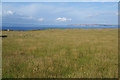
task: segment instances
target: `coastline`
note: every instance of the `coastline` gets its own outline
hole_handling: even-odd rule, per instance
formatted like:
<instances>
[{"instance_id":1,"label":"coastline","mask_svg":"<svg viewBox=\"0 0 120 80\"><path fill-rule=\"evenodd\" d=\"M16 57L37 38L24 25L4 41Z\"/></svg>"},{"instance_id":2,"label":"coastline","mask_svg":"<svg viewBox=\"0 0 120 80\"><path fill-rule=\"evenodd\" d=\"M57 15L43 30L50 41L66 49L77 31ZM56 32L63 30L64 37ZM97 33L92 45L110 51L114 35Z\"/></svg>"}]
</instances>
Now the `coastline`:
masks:
<instances>
[{"instance_id":1,"label":"coastline","mask_svg":"<svg viewBox=\"0 0 120 80\"><path fill-rule=\"evenodd\" d=\"M67 30L68 29L68 30L71 30L74 29L74 30L85 30L88 29L88 30L101 30L102 29L103 30L103 29L117 29L117 30L120 29L120 28L44 28L44 29L39 29L39 26L38 29L36 29L32 27L32 28L27 28L25 27L25 29L24 28L17 28L17 27L15 28L14 27L10 29L10 27L8 27L8 29L2 29L2 31L39 31L39 30ZM32 28L33 28L33 29Z\"/></svg>"}]
</instances>

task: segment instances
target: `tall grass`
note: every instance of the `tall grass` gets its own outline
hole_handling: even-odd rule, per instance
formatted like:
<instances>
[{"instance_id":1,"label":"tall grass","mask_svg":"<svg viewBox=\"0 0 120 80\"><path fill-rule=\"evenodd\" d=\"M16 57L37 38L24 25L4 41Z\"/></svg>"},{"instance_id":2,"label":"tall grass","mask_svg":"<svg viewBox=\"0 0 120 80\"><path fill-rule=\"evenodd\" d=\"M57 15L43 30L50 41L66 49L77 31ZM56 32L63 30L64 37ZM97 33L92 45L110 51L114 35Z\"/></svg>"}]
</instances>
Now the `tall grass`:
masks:
<instances>
[{"instance_id":1,"label":"tall grass","mask_svg":"<svg viewBox=\"0 0 120 80\"><path fill-rule=\"evenodd\" d=\"M8 36L7 38L3 38L3 43L2 48L3 52L3 65L3 78L117 78L118 76L118 33L117 29L52 29L48 30L28 31L3 31L3 34L7 34Z\"/></svg>"}]
</instances>

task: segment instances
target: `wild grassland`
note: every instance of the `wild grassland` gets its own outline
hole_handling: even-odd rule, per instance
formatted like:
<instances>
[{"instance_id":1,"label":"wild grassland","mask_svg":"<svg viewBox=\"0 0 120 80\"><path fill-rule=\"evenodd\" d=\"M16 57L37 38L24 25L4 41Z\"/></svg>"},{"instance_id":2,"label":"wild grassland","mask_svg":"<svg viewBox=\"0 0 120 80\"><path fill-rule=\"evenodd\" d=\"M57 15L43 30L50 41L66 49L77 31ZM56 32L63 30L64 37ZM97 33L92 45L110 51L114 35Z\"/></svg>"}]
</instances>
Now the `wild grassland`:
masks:
<instances>
[{"instance_id":1,"label":"wild grassland","mask_svg":"<svg viewBox=\"0 0 120 80\"><path fill-rule=\"evenodd\" d=\"M2 41L2 55L3 59L2 63L3 69L3 78L72 78L102 78L117 78L118 76L118 30L116 29L62 29L48 29L48 30L28 31L3 31L3 34L7 34L8 36L7 38L3 38Z\"/></svg>"}]
</instances>

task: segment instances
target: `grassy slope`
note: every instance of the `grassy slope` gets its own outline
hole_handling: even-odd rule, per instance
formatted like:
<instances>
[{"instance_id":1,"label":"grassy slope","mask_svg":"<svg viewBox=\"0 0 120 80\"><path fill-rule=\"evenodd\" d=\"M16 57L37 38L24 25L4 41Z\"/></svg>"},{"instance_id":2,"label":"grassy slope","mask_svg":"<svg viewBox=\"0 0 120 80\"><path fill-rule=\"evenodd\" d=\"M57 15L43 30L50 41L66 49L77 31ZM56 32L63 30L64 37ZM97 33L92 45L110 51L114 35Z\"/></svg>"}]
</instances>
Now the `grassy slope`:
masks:
<instances>
[{"instance_id":1,"label":"grassy slope","mask_svg":"<svg viewBox=\"0 0 120 80\"><path fill-rule=\"evenodd\" d=\"M8 31L3 31L3 34L7 34L8 36L7 38L3 38L3 78L8 78L15 77L13 78L19 77L19 78L23 77L32 78L36 77L37 78L44 78L52 77L62 78L69 77L90 78L103 78L101 77L108 78L114 78L118 77L118 33L117 29L101 29L97 30L93 29L93 30L88 29L84 30L80 29L74 29L56 30L52 29L50 30L30 31L12 31L6 32Z\"/></svg>"}]
</instances>

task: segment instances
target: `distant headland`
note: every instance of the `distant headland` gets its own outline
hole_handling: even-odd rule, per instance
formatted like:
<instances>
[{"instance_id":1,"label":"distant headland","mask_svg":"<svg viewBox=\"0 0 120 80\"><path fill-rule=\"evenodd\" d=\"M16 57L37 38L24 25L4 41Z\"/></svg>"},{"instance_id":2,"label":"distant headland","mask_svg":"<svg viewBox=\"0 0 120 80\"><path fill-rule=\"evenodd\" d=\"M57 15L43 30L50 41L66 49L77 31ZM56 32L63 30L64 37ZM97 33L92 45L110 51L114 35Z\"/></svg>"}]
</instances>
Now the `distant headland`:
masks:
<instances>
[{"instance_id":1,"label":"distant headland","mask_svg":"<svg viewBox=\"0 0 120 80\"><path fill-rule=\"evenodd\" d=\"M71 24L66 26L119 26L117 25L112 25L100 24Z\"/></svg>"}]
</instances>

